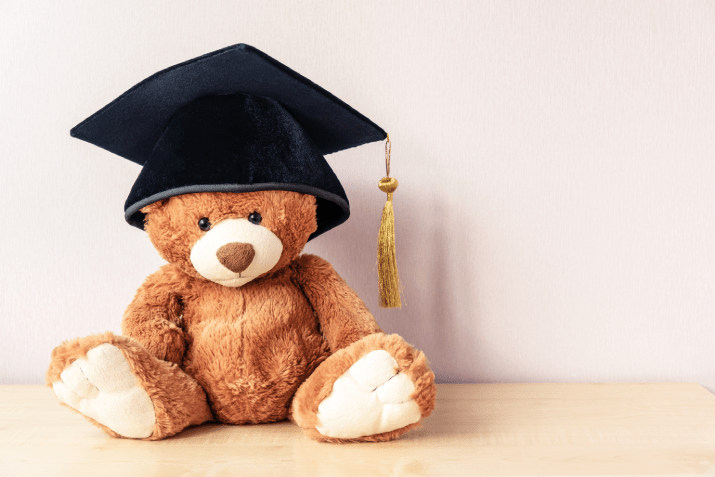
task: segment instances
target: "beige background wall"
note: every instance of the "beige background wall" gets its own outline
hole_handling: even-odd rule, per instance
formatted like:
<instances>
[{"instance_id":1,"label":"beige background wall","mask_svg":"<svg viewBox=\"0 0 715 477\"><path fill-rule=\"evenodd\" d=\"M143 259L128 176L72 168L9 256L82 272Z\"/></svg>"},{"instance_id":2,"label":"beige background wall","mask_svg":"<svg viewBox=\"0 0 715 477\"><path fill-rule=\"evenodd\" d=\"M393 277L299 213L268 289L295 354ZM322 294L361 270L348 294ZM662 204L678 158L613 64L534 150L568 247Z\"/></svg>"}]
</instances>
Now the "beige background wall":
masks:
<instances>
[{"instance_id":1,"label":"beige background wall","mask_svg":"<svg viewBox=\"0 0 715 477\"><path fill-rule=\"evenodd\" d=\"M364 298L386 330L400 333L427 353L441 382L695 381L715 390L715 2L642 2L301 1L105 1L3 2L0 8L0 220L0 383L41 383L51 349L65 339L119 328L121 316L143 278L163 263L143 233L124 224L122 206L140 167L68 136L70 128L146 76L183 60L239 42L252 44L320 84L383 126L393 137L393 172L402 184L395 197L399 259L407 304L400 312L376 308L375 240L384 196L376 187L384 166L380 143L329 156L351 199L354 214L345 226L312 242L307 250L327 258Z\"/></svg>"}]
</instances>

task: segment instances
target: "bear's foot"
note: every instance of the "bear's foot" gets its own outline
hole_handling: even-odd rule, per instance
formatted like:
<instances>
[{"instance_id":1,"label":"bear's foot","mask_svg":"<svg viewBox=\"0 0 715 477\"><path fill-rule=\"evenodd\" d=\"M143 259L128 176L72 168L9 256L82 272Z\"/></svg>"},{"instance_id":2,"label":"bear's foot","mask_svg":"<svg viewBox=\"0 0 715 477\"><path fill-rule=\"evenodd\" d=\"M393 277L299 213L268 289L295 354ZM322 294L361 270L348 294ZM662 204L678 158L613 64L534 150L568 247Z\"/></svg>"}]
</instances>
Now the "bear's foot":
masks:
<instances>
[{"instance_id":1,"label":"bear's foot","mask_svg":"<svg viewBox=\"0 0 715 477\"><path fill-rule=\"evenodd\" d=\"M47 375L47 383L52 386L60 401L83 415L93 423L115 437L155 440L175 434L187 426L204 422L212 417L203 391L194 380L174 364L156 359L132 339L108 333L65 342L53 351L52 360Z\"/></svg>"},{"instance_id":2,"label":"bear's foot","mask_svg":"<svg viewBox=\"0 0 715 477\"><path fill-rule=\"evenodd\" d=\"M117 347L107 342L89 350L85 357L80 357L67 367L60 375L60 379L51 384L60 401L115 432L121 436L131 438L146 438L152 435L156 421L153 402L132 371L128 361Z\"/></svg>"},{"instance_id":3,"label":"bear's foot","mask_svg":"<svg viewBox=\"0 0 715 477\"><path fill-rule=\"evenodd\" d=\"M354 438L392 431L415 423L421 419L421 413L418 405L410 395L416 390L413 382L406 374L398 372L397 362L386 350L375 350L362 357L334 382L331 394L319 404L317 416L318 424L315 428L324 436L338 438Z\"/></svg>"},{"instance_id":4,"label":"bear's foot","mask_svg":"<svg viewBox=\"0 0 715 477\"><path fill-rule=\"evenodd\" d=\"M366 337L328 358L299 389L293 402L293 418L312 437L318 440L333 442L382 441L394 439L415 426L433 410L436 393L434 375L430 370L422 353L416 351L397 335L374 334Z\"/></svg>"}]
</instances>

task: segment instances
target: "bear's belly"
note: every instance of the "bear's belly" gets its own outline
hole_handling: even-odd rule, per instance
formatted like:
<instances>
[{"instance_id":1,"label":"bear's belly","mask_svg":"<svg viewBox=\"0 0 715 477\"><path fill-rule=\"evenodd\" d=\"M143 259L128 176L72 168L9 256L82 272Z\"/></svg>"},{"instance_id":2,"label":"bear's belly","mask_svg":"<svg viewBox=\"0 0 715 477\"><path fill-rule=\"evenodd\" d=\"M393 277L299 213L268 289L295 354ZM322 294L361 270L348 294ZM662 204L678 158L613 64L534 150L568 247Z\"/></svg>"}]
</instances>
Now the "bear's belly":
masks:
<instances>
[{"instance_id":1,"label":"bear's belly","mask_svg":"<svg viewBox=\"0 0 715 477\"><path fill-rule=\"evenodd\" d=\"M183 368L204 388L215 417L222 422L235 424L268 422L287 419L292 398L300 385L329 354L328 345L318 331L311 311L305 310L311 316L292 316L290 320L277 319L273 316L259 315L232 320L206 320L186 328L189 338Z\"/></svg>"}]
</instances>

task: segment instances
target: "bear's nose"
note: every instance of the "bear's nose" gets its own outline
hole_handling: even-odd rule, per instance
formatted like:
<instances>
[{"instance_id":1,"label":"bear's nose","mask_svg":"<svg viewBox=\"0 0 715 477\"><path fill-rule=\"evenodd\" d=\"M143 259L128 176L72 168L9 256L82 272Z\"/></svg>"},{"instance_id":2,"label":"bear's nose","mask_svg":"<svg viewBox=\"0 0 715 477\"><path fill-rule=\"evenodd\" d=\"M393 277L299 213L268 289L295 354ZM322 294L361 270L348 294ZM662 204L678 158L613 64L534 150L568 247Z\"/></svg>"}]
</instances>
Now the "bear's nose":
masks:
<instances>
[{"instance_id":1,"label":"bear's nose","mask_svg":"<svg viewBox=\"0 0 715 477\"><path fill-rule=\"evenodd\" d=\"M216 253L217 258L222 265L233 272L239 274L249 267L255 256L255 251L252 245L247 243L228 243L219 248Z\"/></svg>"}]
</instances>

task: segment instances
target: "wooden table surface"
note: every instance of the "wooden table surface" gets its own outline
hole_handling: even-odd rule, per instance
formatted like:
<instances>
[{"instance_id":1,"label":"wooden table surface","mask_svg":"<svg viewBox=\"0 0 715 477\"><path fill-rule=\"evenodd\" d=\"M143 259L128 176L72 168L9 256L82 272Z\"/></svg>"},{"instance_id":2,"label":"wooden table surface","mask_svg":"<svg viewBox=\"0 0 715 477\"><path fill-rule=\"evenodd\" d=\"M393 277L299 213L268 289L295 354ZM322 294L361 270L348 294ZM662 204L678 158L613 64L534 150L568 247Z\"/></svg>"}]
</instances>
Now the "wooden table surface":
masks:
<instances>
[{"instance_id":1,"label":"wooden table surface","mask_svg":"<svg viewBox=\"0 0 715 477\"><path fill-rule=\"evenodd\" d=\"M699 385L690 383L660 384L513 384L439 385L437 409L423 427L389 443L336 445L317 443L304 436L298 427L287 422L249 426L203 425L163 441L147 442L111 438L59 404L50 388L39 386L0 386L0 477L26 476L260 476L374 476L423 475L427 476L630 475L715 476L715 396Z\"/></svg>"}]
</instances>

